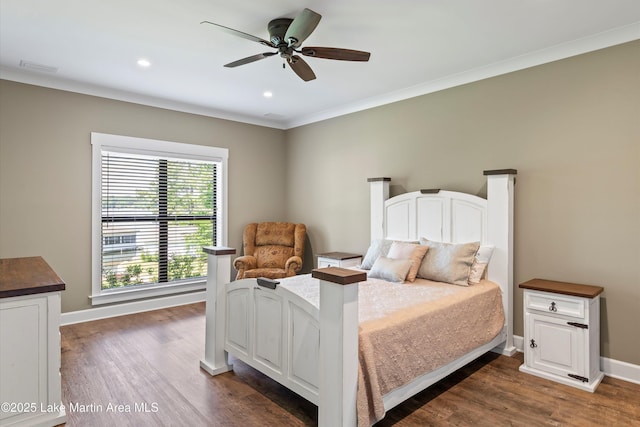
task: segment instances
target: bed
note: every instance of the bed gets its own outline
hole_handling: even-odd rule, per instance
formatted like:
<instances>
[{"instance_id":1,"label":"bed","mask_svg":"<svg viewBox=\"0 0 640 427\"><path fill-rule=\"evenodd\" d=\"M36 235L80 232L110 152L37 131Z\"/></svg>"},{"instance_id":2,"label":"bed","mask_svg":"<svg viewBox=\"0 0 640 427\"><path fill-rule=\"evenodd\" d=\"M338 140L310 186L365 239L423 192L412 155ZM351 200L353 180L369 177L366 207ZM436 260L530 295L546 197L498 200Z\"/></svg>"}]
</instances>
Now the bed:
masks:
<instances>
[{"instance_id":1,"label":"bed","mask_svg":"<svg viewBox=\"0 0 640 427\"><path fill-rule=\"evenodd\" d=\"M370 270L330 268L317 269L311 274L284 279L273 289L258 283L258 279L245 279L228 283L234 249L217 247L204 248L208 255L205 354L200 366L213 376L233 369L228 360L229 354L267 375L318 406L318 423L321 427L370 425L383 417L385 412L490 350L509 355L514 353L512 326L513 194L516 170L487 170L487 199L463 193L435 190L421 190L389 198L389 178L369 178L371 201L371 242L420 242L437 245L477 243L478 247L492 247L492 254L482 281L471 286L444 284L419 278L409 284L391 284L380 279L378 262ZM405 300L382 314L379 302L393 299L393 293ZM427 353L429 344L438 350L420 361L415 357ZM413 345L401 341L399 331L405 331ZM497 312L495 316L479 321L485 311ZM478 313L470 314L470 308L482 304L484 308ZM442 298L431 301L433 291ZM463 342L453 342L459 334Z\"/></svg>"}]
</instances>

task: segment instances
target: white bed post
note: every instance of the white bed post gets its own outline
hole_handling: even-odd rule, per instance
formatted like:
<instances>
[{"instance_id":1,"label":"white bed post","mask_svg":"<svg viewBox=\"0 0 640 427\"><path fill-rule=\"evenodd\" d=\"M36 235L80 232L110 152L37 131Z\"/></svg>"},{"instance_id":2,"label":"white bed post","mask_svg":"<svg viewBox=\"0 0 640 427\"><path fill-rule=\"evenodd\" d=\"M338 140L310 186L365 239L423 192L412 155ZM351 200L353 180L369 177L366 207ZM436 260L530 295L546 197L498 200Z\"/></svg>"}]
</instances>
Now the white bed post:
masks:
<instances>
[{"instance_id":1,"label":"white bed post","mask_svg":"<svg viewBox=\"0 0 640 427\"><path fill-rule=\"evenodd\" d=\"M370 183L370 191L371 235L370 234L371 241L384 238L384 203L389 197L389 187L391 178L368 178L368 182Z\"/></svg>"},{"instance_id":2,"label":"white bed post","mask_svg":"<svg viewBox=\"0 0 640 427\"><path fill-rule=\"evenodd\" d=\"M502 354L512 356L516 350L513 341L513 245L514 223L514 190L516 170L512 169L483 171L487 178L487 190L488 244L495 246L488 271L488 279L501 285L503 301L507 326L507 338L503 348L500 347Z\"/></svg>"},{"instance_id":3,"label":"white bed post","mask_svg":"<svg viewBox=\"0 0 640 427\"><path fill-rule=\"evenodd\" d=\"M232 370L232 366L228 364L228 355L224 348L226 312L226 295L225 288L231 277L231 256L236 254L236 249L224 247L206 247L202 249L208 254L208 269L206 291L206 321L205 344L205 357L200 363L201 368L211 375L215 375Z\"/></svg>"},{"instance_id":4,"label":"white bed post","mask_svg":"<svg viewBox=\"0 0 640 427\"><path fill-rule=\"evenodd\" d=\"M330 267L313 270L312 276L320 280L320 311L319 315L320 331L318 423L319 427L355 427L357 423L358 348L358 282L366 280L366 273L342 268Z\"/></svg>"}]
</instances>

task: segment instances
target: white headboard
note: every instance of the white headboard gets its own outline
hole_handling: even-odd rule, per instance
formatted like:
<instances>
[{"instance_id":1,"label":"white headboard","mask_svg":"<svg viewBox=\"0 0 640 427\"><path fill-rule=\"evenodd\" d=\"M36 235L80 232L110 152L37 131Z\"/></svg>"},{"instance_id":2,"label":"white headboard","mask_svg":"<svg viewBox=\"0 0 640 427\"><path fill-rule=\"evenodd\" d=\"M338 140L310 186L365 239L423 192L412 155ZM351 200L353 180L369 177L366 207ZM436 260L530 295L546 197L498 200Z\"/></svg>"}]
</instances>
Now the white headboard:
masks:
<instances>
[{"instance_id":1,"label":"white headboard","mask_svg":"<svg viewBox=\"0 0 640 427\"><path fill-rule=\"evenodd\" d=\"M487 236L486 200L472 195L447 191L429 190L422 190L397 196L384 202L383 232L383 238L398 240L418 240L422 237L436 241L455 243L478 241L486 244Z\"/></svg>"},{"instance_id":2,"label":"white headboard","mask_svg":"<svg viewBox=\"0 0 640 427\"><path fill-rule=\"evenodd\" d=\"M406 240L417 241L422 237L435 241L458 243L480 241L482 245L491 245L495 247L488 269L488 278L501 286L507 324L509 329L505 352L514 352L513 339L513 215L514 189L516 170L512 169L484 171L487 181L487 199L465 193L436 190L420 190L389 198L389 188L390 178L370 178L371 204L371 240L378 239Z\"/></svg>"}]
</instances>

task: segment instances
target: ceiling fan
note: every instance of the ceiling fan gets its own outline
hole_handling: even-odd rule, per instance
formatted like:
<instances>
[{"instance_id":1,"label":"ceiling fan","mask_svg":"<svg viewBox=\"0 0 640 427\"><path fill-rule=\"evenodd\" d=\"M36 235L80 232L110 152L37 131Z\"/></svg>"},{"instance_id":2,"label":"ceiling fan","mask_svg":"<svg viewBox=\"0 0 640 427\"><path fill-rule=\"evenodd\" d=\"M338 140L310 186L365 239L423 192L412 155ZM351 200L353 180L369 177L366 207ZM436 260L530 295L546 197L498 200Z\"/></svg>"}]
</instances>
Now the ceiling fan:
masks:
<instances>
[{"instance_id":1,"label":"ceiling fan","mask_svg":"<svg viewBox=\"0 0 640 427\"><path fill-rule=\"evenodd\" d=\"M270 40L266 40L225 26L208 21L200 22L213 25L228 33L277 49L277 52L266 52L244 58L224 65L232 68L250 63L279 54L299 77L305 81L315 80L316 76L308 64L297 53L311 57L349 61L368 61L370 57L370 52L347 49L324 47L301 47L302 42L313 32L321 19L321 15L309 9L305 8L295 19L283 18L278 18L270 21L268 25Z\"/></svg>"}]
</instances>

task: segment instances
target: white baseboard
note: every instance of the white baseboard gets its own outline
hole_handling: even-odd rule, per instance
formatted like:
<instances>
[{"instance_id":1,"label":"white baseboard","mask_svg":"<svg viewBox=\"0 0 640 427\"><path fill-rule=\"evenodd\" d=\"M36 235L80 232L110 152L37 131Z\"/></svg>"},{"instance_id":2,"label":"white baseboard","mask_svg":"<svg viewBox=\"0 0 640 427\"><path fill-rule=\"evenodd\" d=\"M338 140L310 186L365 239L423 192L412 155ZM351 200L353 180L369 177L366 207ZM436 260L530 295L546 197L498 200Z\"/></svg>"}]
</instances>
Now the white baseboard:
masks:
<instances>
[{"instance_id":1,"label":"white baseboard","mask_svg":"<svg viewBox=\"0 0 640 427\"><path fill-rule=\"evenodd\" d=\"M603 373L607 376L637 384L640 384L640 365L637 365L604 357L600 357L600 367ZM524 338L521 336L514 336L514 345L518 351L523 352L524 346Z\"/></svg>"},{"instance_id":2,"label":"white baseboard","mask_svg":"<svg viewBox=\"0 0 640 427\"><path fill-rule=\"evenodd\" d=\"M601 357L600 364L602 371L608 376L637 384L640 384L640 365L636 365L629 363L608 358Z\"/></svg>"},{"instance_id":3,"label":"white baseboard","mask_svg":"<svg viewBox=\"0 0 640 427\"><path fill-rule=\"evenodd\" d=\"M119 316L149 311L176 306L205 301L206 291L202 291L145 300L123 303L77 311L61 313L61 326Z\"/></svg>"},{"instance_id":4,"label":"white baseboard","mask_svg":"<svg viewBox=\"0 0 640 427\"><path fill-rule=\"evenodd\" d=\"M513 337L513 341L514 345L519 352L523 353L524 351L524 344L523 346L524 341L524 337L515 335Z\"/></svg>"}]
</instances>

